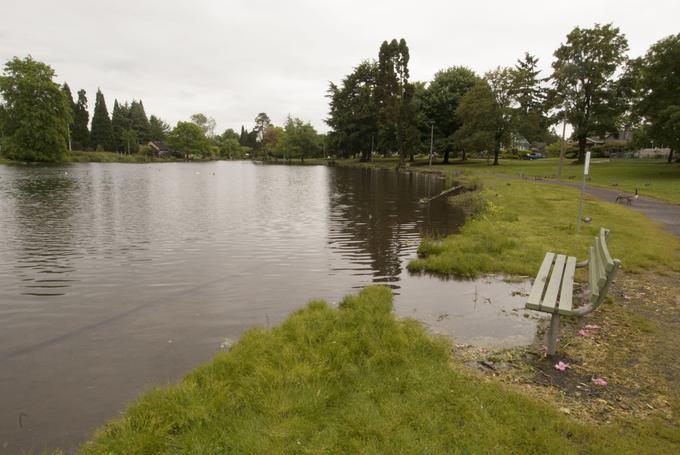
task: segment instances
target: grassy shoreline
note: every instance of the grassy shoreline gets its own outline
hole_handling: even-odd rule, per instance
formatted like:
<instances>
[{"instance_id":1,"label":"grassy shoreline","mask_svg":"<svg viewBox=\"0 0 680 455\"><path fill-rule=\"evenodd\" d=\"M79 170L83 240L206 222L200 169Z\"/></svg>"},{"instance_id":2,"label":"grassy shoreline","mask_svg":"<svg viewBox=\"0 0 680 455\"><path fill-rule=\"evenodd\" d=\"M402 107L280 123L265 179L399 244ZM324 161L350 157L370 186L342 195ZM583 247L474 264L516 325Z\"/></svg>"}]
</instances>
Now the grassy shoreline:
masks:
<instances>
[{"instance_id":1,"label":"grassy shoreline","mask_svg":"<svg viewBox=\"0 0 680 455\"><path fill-rule=\"evenodd\" d=\"M578 209L578 189L521 180L507 180L489 176L484 179L484 188L481 193L482 200L480 210L462 227L461 232L440 240L424 239L419 248L420 257L408 265L410 271L467 277L496 273L532 276L546 251L557 251L583 258L588 244L602 226L611 230L610 248L614 255L622 260L624 270L635 272L647 270L680 270L680 241L673 235L662 231L658 226L643 215L620 205L608 203L586 197L583 213L593 220L588 224L583 224L579 235L575 231L576 216Z\"/></svg>"},{"instance_id":2,"label":"grassy shoreline","mask_svg":"<svg viewBox=\"0 0 680 455\"><path fill-rule=\"evenodd\" d=\"M680 163L668 163L664 160L643 159L635 160L623 160L593 159L590 170L588 185L611 189L632 194L637 187L641 195L680 205ZM481 159L469 159L465 161L453 161L447 165L436 163L429 167L427 159L421 158L409 164L408 170L415 171L441 172L446 175L454 174L473 175L483 177L489 175L500 175L541 179L555 179L560 161L555 158L535 160L502 160L498 166L493 166ZM335 166L396 168L399 159L393 158L377 159L368 163L355 160L335 160ZM565 160L561 180L568 182L580 182L583 167L570 160Z\"/></svg>"},{"instance_id":3,"label":"grassy shoreline","mask_svg":"<svg viewBox=\"0 0 680 455\"><path fill-rule=\"evenodd\" d=\"M272 330L250 329L229 352L218 354L214 360L192 372L176 386L150 391L130 407L121 419L111 422L80 448L83 454L120 453L154 454L159 453L452 453L672 453L678 449L678 440L631 422L597 425L584 423L524 394L519 388L487 381L450 363L450 344L446 339L430 337L416 321L397 319L392 312L391 291L384 287L368 287L356 295L346 297L337 309L321 301L311 302Z\"/></svg>"},{"instance_id":4,"label":"grassy shoreline","mask_svg":"<svg viewBox=\"0 0 680 455\"><path fill-rule=\"evenodd\" d=\"M27 162L10 160L0 156L0 164L14 165L33 164L53 164L76 163L139 163L162 162L183 162L186 160L171 158L173 159L159 158L138 154L124 154L113 152L85 151L73 151L68 154L65 161L56 163Z\"/></svg>"}]
</instances>

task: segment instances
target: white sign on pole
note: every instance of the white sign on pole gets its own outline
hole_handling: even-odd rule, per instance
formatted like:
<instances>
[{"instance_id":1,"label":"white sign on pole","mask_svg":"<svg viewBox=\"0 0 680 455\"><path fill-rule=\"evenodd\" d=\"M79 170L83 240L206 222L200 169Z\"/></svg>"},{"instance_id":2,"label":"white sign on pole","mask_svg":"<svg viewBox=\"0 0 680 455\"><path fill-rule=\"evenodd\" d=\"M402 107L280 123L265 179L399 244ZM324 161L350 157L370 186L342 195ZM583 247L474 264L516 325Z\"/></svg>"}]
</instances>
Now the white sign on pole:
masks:
<instances>
[{"instance_id":1,"label":"white sign on pole","mask_svg":"<svg viewBox=\"0 0 680 455\"><path fill-rule=\"evenodd\" d=\"M589 173L589 167L590 163L591 153L589 150L588 152L586 152L585 162L584 169L584 175L588 175Z\"/></svg>"}]
</instances>

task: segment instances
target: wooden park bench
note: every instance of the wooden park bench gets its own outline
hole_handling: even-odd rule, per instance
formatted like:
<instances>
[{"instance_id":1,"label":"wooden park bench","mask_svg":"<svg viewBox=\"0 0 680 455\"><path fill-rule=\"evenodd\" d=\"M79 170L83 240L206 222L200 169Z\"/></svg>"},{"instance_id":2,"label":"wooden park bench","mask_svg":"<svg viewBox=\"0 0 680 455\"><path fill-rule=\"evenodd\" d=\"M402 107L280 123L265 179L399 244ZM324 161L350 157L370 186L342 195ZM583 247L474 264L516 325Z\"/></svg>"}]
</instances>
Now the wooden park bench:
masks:
<instances>
[{"instance_id":1,"label":"wooden park bench","mask_svg":"<svg viewBox=\"0 0 680 455\"><path fill-rule=\"evenodd\" d=\"M545 256L531 290L525 308L552 314L548 336L548 353L552 357L555 353L559 328L560 316L582 316L593 311L604 301L610 285L621 263L618 259L611 259L606 242L610 232L602 227L589 248L587 260L577 263L576 257L548 252ZM573 286L575 269L581 267L588 267L589 283L586 302L581 306L576 308L573 304Z\"/></svg>"}]
</instances>

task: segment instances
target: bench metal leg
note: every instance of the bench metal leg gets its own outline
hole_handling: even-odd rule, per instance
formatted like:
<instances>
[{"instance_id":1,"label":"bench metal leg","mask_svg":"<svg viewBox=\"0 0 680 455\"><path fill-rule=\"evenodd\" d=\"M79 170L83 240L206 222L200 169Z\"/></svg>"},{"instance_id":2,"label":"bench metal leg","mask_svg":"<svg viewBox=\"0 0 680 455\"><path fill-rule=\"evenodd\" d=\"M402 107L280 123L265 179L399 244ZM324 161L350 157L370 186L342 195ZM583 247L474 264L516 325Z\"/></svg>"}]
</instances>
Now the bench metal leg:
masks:
<instances>
[{"instance_id":1,"label":"bench metal leg","mask_svg":"<svg viewBox=\"0 0 680 455\"><path fill-rule=\"evenodd\" d=\"M548 333L548 342L547 351L549 356L554 356L556 352L557 340L559 334L560 314L556 312L552 314L550 325Z\"/></svg>"}]
</instances>

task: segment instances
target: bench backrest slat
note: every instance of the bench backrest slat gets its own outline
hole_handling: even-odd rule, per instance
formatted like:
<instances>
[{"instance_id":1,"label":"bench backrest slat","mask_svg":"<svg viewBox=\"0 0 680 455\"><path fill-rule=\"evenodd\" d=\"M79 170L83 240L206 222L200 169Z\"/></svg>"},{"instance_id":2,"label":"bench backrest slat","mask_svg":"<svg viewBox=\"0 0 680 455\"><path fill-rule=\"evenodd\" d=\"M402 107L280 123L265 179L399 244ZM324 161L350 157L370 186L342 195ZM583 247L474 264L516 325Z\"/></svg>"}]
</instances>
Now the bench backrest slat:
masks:
<instances>
[{"instance_id":1,"label":"bench backrest slat","mask_svg":"<svg viewBox=\"0 0 680 455\"><path fill-rule=\"evenodd\" d=\"M601 228L596 241L598 247L598 251L605 267L608 273L614 266L614 262L612 259L608 250L607 244L608 230Z\"/></svg>"},{"instance_id":2,"label":"bench backrest slat","mask_svg":"<svg viewBox=\"0 0 680 455\"><path fill-rule=\"evenodd\" d=\"M601 244L598 238L595 239L594 246L595 260L596 274L598 278L598 288L602 287L607 278L607 272L605 264L605 260L602 253L602 249Z\"/></svg>"},{"instance_id":3,"label":"bench backrest slat","mask_svg":"<svg viewBox=\"0 0 680 455\"><path fill-rule=\"evenodd\" d=\"M589 271L589 281L591 296L591 301L594 308L600 305L607 294L610 285L620 265L620 261L611 259L606 242L609 231L602 228L595 240L593 245L589 249L589 261L588 265Z\"/></svg>"}]
</instances>

